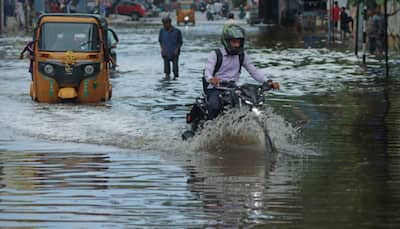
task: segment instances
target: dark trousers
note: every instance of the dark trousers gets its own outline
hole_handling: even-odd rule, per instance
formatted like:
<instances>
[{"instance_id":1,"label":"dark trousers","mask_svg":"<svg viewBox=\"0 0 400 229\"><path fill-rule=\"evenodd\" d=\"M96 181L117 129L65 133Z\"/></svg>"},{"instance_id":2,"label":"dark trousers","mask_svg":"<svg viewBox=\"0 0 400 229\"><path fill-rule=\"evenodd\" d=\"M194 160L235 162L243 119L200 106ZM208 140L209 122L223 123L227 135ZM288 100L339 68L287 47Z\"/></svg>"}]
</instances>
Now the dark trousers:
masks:
<instances>
[{"instance_id":1,"label":"dark trousers","mask_svg":"<svg viewBox=\"0 0 400 229\"><path fill-rule=\"evenodd\" d=\"M371 54L374 54L376 49L376 37L369 37L368 44L369 42L369 50Z\"/></svg>"},{"instance_id":2,"label":"dark trousers","mask_svg":"<svg viewBox=\"0 0 400 229\"><path fill-rule=\"evenodd\" d=\"M208 102L207 106L208 110L208 119L211 120L217 117L220 113L222 109L222 105L220 97L220 94L223 93L223 90L213 89L207 89L206 92L206 94Z\"/></svg>"},{"instance_id":3,"label":"dark trousers","mask_svg":"<svg viewBox=\"0 0 400 229\"><path fill-rule=\"evenodd\" d=\"M116 64L112 64L112 69L116 69L117 57L116 50L115 52L114 48L111 48L110 51L111 58L114 60L112 61Z\"/></svg>"},{"instance_id":4,"label":"dark trousers","mask_svg":"<svg viewBox=\"0 0 400 229\"><path fill-rule=\"evenodd\" d=\"M179 75L179 67L178 69L179 56L177 56L172 59L164 58L163 57L164 63L164 73L169 76L171 72L170 63L171 62L172 62L173 68L174 77L178 77Z\"/></svg>"}]
</instances>

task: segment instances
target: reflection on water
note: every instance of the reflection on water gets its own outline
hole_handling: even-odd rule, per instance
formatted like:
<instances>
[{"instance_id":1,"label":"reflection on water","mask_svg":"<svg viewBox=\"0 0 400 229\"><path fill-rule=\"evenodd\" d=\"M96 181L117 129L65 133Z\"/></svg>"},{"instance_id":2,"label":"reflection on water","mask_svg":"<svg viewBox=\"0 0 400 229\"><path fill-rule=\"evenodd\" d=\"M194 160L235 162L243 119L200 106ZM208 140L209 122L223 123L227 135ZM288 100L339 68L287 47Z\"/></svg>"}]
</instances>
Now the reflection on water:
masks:
<instances>
[{"instance_id":1,"label":"reflection on water","mask_svg":"<svg viewBox=\"0 0 400 229\"><path fill-rule=\"evenodd\" d=\"M212 219L207 222L207 226L223 225L229 227L257 222L257 219L268 218L263 211L265 207L263 203L265 196L266 184L265 184L273 158L266 154L264 149L258 149L250 146L244 147L238 144L231 144L231 145L218 151L208 158L200 156L193 161L194 167L198 172L191 174L189 185L190 190L198 195L199 199L203 200L202 206L205 212L211 215Z\"/></svg>"},{"instance_id":2,"label":"reflection on water","mask_svg":"<svg viewBox=\"0 0 400 229\"><path fill-rule=\"evenodd\" d=\"M372 227L397 228L400 224L399 146L398 131L399 90L397 57L392 58L392 75L389 80L382 77L382 61L369 57L369 67L360 67L358 59L347 48L328 49L313 38L295 35L286 40L282 39L282 33L273 33L269 39L255 27L246 27L248 38L247 48L254 62L262 73L281 83L282 91L270 93L262 118L264 124L262 128L250 122L238 123L224 121L210 125L206 132L188 142L182 142L180 136L185 127L185 114L201 91L201 73L209 51L218 46L222 24L209 26L196 26L182 29L185 44L182 51L180 79L176 80L163 80L162 64L157 41L158 27L117 28L121 42L117 48L119 67L112 80L113 86L113 100L98 105L40 104L32 102L29 97L29 75L27 71L28 61L17 61L19 50L30 37L0 38L1 69L0 114L0 227L50 227L55 228L88 227L124 227L128 228L181 227L278 227L325 228L357 228ZM266 129L278 151L273 154L266 154L263 142ZM254 83L244 71L241 81Z\"/></svg>"}]
</instances>

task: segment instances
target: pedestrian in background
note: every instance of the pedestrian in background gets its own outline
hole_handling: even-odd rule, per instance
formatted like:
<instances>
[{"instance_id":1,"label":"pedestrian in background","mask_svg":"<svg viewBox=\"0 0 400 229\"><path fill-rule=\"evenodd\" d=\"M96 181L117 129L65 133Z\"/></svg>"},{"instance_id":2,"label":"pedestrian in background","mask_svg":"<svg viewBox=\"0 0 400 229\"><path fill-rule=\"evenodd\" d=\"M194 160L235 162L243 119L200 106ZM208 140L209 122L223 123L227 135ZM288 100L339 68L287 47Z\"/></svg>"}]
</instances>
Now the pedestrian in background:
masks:
<instances>
[{"instance_id":1,"label":"pedestrian in background","mask_svg":"<svg viewBox=\"0 0 400 229\"><path fill-rule=\"evenodd\" d=\"M367 30L368 41L369 51L371 54L375 54L377 49L377 45L379 49L379 41L378 41L380 33L380 17L375 10L370 10L369 12L368 10Z\"/></svg>"},{"instance_id":2,"label":"pedestrian in background","mask_svg":"<svg viewBox=\"0 0 400 229\"><path fill-rule=\"evenodd\" d=\"M373 17L374 25L376 28L376 54L381 55L383 54L385 45L384 38L385 40L385 24L383 15L381 13L380 9L377 7L375 10L375 12Z\"/></svg>"},{"instance_id":3,"label":"pedestrian in background","mask_svg":"<svg viewBox=\"0 0 400 229\"><path fill-rule=\"evenodd\" d=\"M338 24L340 17L340 9L338 5L338 2L336 1L335 0L333 8L331 10L331 22L334 29L335 30L337 30L338 26Z\"/></svg>"},{"instance_id":4,"label":"pedestrian in background","mask_svg":"<svg viewBox=\"0 0 400 229\"><path fill-rule=\"evenodd\" d=\"M16 18L20 28L25 28L26 23L25 16L25 9L24 11L25 5L25 0L17 0L16 5L15 12L16 10Z\"/></svg>"},{"instance_id":5,"label":"pedestrian in background","mask_svg":"<svg viewBox=\"0 0 400 229\"><path fill-rule=\"evenodd\" d=\"M179 77L179 60L180 50L183 43L181 31L177 27L172 26L170 17L166 17L162 19L163 27L159 32L159 40L161 51L161 55L163 59L164 63L164 69L165 76L168 80L171 72L170 65L171 61L173 66L174 80Z\"/></svg>"},{"instance_id":6,"label":"pedestrian in background","mask_svg":"<svg viewBox=\"0 0 400 229\"><path fill-rule=\"evenodd\" d=\"M340 16L340 20L341 36L341 40L346 39L346 37L347 33L351 34L350 27L353 29L353 21L352 17L351 17L347 14L345 6L341 8ZM350 23L351 25L351 26L349 25Z\"/></svg>"},{"instance_id":7,"label":"pedestrian in background","mask_svg":"<svg viewBox=\"0 0 400 229\"><path fill-rule=\"evenodd\" d=\"M8 17L14 16L14 4L13 0L5 0L4 3L4 13L3 24L6 29L8 26L7 21Z\"/></svg>"}]
</instances>

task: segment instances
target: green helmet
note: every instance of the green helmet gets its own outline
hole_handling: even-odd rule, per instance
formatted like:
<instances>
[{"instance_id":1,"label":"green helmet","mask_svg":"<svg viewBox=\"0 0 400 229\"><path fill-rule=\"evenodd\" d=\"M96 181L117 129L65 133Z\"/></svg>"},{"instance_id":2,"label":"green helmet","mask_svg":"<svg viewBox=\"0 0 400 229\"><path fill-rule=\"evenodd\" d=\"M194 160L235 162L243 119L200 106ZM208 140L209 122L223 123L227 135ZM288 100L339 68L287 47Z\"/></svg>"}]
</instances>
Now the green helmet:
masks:
<instances>
[{"instance_id":1,"label":"green helmet","mask_svg":"<svg viewBox=\"0 0 400 229\"><path fill-rule=\"evenodd\" d=\"M244 49L245 33L244 29L237 25L233 24L229 24L224 26L221 38L221 41L226 50L229 55L237 55L243 52ZM240 41L240 46L241 47L237 48L231 46L230 41L232 39L239 39Z\"/></svg>"}]
</instances>

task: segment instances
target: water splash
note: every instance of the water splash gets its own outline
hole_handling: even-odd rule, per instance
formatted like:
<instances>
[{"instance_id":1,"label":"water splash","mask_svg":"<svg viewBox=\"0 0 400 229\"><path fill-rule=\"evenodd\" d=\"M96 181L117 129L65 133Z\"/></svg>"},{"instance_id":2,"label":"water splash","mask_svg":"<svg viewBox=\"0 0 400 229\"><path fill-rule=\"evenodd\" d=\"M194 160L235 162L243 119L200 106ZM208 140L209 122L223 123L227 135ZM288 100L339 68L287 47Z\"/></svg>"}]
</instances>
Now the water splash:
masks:
<instances>
[{"instance_id":1,"label":"water splash","mask_svg":"<svg viewBox=\"0 0 400 229\"><path fill-rule=\"evenodd\" d=\"M230 111L214 120L207 122L201 132L194 137L191 141L191 146L194 151L217 151L232 145L250 145L262 147L266 147L266 132L271 139L275 148L279 152L300 156L304 154L314 154L312 150L304 148L306 144L301 141L299 128L294 127L281 116L274 113L272 107L266 107L259 115L245 110L239 110L235 109Z\"/></svg>"}]
</instances>

